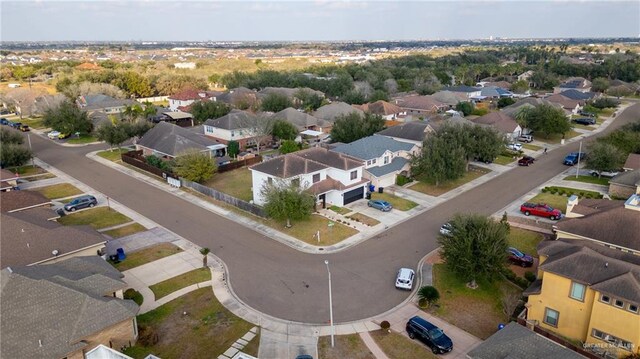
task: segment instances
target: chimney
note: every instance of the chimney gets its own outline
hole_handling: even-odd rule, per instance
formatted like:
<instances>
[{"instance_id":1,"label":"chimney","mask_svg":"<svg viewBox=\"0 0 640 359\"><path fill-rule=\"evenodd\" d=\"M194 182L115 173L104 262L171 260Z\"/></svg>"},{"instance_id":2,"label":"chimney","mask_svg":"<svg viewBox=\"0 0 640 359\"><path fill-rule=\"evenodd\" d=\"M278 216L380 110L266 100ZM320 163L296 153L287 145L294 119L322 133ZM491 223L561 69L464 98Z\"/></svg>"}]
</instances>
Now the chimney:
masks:
<instances>
[{"instance_id":1,"label":"chimney","mask_svg":"<svg viewBox=\"0 0 640 359\"><path fill-rule=\"evenodd\" d=\"M573 218L582 217L583 215L577 213L573 213L573 208L577 205L579 201L579 197L575 195L573 195L568 198L567 204L566 215L567 218Z\"/></svg>"}]
</instances>

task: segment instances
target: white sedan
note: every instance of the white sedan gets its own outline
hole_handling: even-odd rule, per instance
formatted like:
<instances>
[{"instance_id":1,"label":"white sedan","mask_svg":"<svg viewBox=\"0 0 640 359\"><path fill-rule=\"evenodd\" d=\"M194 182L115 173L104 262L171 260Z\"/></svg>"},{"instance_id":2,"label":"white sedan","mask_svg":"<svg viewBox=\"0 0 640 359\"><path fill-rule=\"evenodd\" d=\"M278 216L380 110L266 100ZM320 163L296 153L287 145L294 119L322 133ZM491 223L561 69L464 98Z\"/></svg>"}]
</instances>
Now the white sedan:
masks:
<instances>
[{"instance_id":1,"label":"white sedan","mask_svg":"<svg viewBox=\"0 0 640 359\"><path fill-rule=\"evenodd\" d=\"M58 131L52 131L47 134L47 136L48 138L53 139L58 139L61 133Z\"/></svg>"},{"instance_id":2,"label":"white sedan","mask_svg":"<svg viewBox=\"0 0 640 359\"><path fill-rule=\"evenodd\" d=\"M511 143L507 145L507 147L508 149L516 151L520 151L522 148L522 144L518 143Z\"/></svg>"}]
</instances>

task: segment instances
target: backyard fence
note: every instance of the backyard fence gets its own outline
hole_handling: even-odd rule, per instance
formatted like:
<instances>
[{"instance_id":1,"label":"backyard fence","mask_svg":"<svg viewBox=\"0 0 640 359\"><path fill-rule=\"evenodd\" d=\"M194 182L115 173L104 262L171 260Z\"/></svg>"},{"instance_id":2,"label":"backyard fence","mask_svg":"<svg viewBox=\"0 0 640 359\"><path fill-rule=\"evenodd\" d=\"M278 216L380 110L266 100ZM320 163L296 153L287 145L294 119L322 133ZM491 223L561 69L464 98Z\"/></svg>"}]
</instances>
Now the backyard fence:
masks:
<instances>
[{"instance_id":1,"label":"backyard fence","mask_svg":"<svg viewBox=\"0 0 640 359\"><path fill-rule=\"evenodd\" d=\"M260 207L211 188L185 179L181 177L182 186L190 188L198 192L241 209L248 212L260 217L267 218L267 216L263 209Z\"/></svg>"},{"instance_id":2,"label":"backyard fence","mask_svg":"<svg viewBox=\"0 0 640 359\"><path fill-rule=\"evenodd\" d=\"M246 159L222 165L218 167L217 172L220 173L226 172L246 166L262 162L262 158L259 154L255 157Z\"/></svg>"},{"instance_id":3,"label":"backyard fence","mask_svg":"<svg viewBox=\"0 0 640 359\"><path fill-rule=\"evenodd\" d=\"M167 179L167 177L172 177L177 178L177 176L172 173L153 166L146 163L145 159L142 155L142 149L137 151L131 151L126 153L122 153L121 156L123 162L151 173L164 179Z\"/></svg>"}]
</instances>

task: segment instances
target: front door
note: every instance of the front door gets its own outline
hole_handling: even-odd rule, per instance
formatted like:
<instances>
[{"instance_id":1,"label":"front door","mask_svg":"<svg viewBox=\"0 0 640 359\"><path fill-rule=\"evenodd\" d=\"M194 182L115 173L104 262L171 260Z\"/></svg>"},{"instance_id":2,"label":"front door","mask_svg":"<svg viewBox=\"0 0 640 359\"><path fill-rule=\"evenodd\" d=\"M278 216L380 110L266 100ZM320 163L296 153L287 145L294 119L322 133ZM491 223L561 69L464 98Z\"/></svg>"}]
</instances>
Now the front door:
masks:
<instances>
[{"instance_id":1,"label":"front door","mask_svg":"<svg viewBox=\"0 0 640 359\"><path fill-rule=\"evenodd\" d=\"M322 202L322 208L325 209L326 209L326 194L321 194L323 195L319 195L321 196L319 197Z\"/></svg>"}]
</instances>

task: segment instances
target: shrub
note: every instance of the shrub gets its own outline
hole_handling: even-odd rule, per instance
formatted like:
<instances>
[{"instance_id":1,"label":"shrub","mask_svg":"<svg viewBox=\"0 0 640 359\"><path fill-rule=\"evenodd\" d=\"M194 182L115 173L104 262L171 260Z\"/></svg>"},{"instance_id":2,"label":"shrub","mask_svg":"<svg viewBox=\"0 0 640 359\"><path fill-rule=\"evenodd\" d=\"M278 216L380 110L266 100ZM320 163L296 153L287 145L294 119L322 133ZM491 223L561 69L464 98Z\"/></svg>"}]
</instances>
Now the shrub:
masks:
<instances>
[{"instance_id":1,"label":"shrub","mask_svg":"<svg viewBox=\"0 0 640 359\"><path fill-rule=\"evenodd\" d=\"M412 181L407 177L402 175L397 175L396 180L396 185L401 186L402 186Z\"/></svg>"},{"instance_id":2,"label":"shrub","mask_svg":"<svg viewBox=\"0 0 640 359\"><path fill-rule=\"evenodd\" d=\"M525 289L529 287L530 283L527 279L520 277L516 277L514 281L514 283L521 287L523 289Z\"/></svg>"},{"instance_id":3,"label":"shrub","mask_svg":"<svg viewBox=\"0 0 640 359\"><path fill-rule=\"evenodd\" d=\"M149 326L140 326L139 331L138 344L147 347L155 345L159 340L158 334L155 329Z\"/></svg>"},{"instance_id":4,"label":"shrub","mask_svg":"<svg viewBox=\"0 0 640 359\"><path fill-rule=\"evenodd\" d=\"M385 320L380 323L380 327L385 330L388 330L390 328L390 324L389 322Z\"/></svg>"},{"instance_id":5,"label":"shrub","mask_svg":"<svg viewBox=\"0 0 640 359\"><path fill-rule=\"evenodd\" d=\"M132 288L128 288L123 294L123 298L125 299L129 299L133 300L136 304L141 305L143 302L144 298L141 293Z\"/></svg>"},{"instance_id":6,"label":"shrub","mask_svg":"<svg viewBox=\"0 0 640 359\"><path fill-rule=\"evenodd\" d=\"M435 287L431 286L423 286L419 289L418 293L418 297L420 301L424 301L428 305L430 305L438 301L440 297L438 290Z\"/></svg>"},{"instance_id":7,"label":"shrub","mask_svg":"<svg viewBox=\"0 0 640 359\"><path fill-rule=\"evenodd\" d=\"M502 271L502 273L508 280L513 281L517 277L515 273L510 269L506 267L504 267Z\"/></svg>"},{"instance_id":8,"label":"shrub","mask_svg":"<svg viewBox=\"0 0 640 359\"><path fill-rule=\"evenodd\" d=\"M579 193L579 197L585 197L585 192L581 191Z\"/></svg>"},{"instance_id":9,"label":"shrub","mask_svg":"<svg viewBox=\"0 0 640 359\"><path fill-rule=\"evenodd\" d=\"M549 192L549 188L548 187L544 187L541 191L542 193L546 193Z\"/></svg>"},{"instance_id":10,"label":"shrub","mask_svg":"<svg viewBox=\"0 0 640 359\"><path fill-rule=\"evenodd\" d=\"M532 271L528 271L524 273L524 277L530 282L532 282L536 280L537 279L535 273L531 272Z\"/></svg>"}]
</instances>

